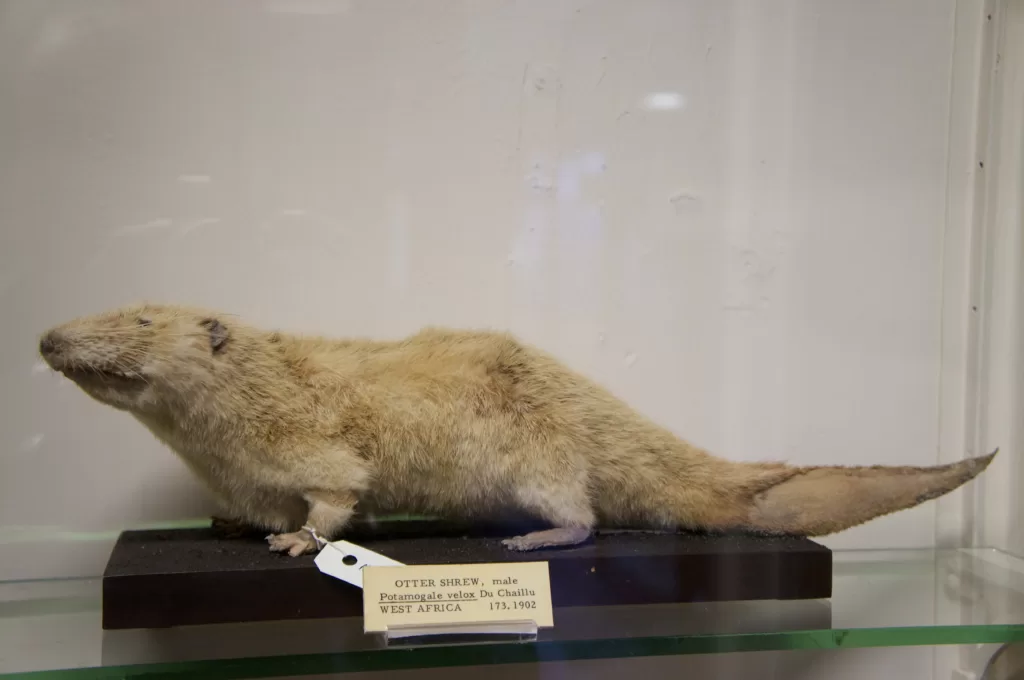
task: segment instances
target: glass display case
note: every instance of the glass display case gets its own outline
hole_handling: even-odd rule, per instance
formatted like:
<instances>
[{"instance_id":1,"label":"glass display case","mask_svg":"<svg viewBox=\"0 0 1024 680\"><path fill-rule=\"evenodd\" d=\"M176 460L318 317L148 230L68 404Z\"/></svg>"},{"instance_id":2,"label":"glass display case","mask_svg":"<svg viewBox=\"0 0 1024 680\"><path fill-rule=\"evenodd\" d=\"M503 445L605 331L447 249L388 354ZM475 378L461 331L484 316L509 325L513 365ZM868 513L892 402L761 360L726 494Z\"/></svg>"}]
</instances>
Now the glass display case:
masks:
<instances>
[{"instance_id":1,"label":"glass display case","mask_svg":"<svg viewBox=\"0 0 1024 680\"><path fill-rule=\"evenodd\" d=\"M556 625L533 642L387 648L377 637L363 635L360 618L242 624L102 632L100 624L100 585L97 579L7 583L2 586L4 616L1 621L0 654L9 677L30 678L193 677L226 678L287 677L407 669L784 650L835 650L879 647L998 644L1024 641L1024 561L993 550L919 550L842 551L835 554L835 595L829 600L699 603L672 605L568 608L556 610Z\"/></svg>"},{"instance_id":2,"label":"glass display case","mask_svg":"<svg viewBox=\"0 0 1024 680\"><path fill-rule=\"evenodd\" d=\"M1020 532L1024 390L1024 257L1024 3L1019 0L899 0L893 3L660 0L217 0L56 0L46 3L0 0L0 448L0 678L258 678L388 673L539 673L557 663L560 676L617 677L645 660L701 659L703 676L791 677L755 654L823 654L805 677L877 677L891 647L917 654L901 671L917 678L984 678L994 651L1024 640L1024 534ZM728 598L675 586L700 578L735 584L743 572L725 555L718 568L632 566L601 584L625 592L654 582L675 594L581 604L552 573L554 625L516 640L415 642L399 647L365 631L353 609L313 606L301 584L320 577L308 556L247 583L294 605L289 615L163 627L104 626L114 545L126 530L205 531L219 511L208 468L186 458L171 431L56 374L44 332L74 319L143 301L222 310L202 320L204 352L245 338L239 320L280 333L401 342L427 327L502 331L541 349L696 449L754 468L782 460L808 473L842 466L924 469L999 451L988 469L962 486L898 502L909 481L872 492L880 510L811 539L831 552L831 596ZM527 409L508 364L485 374L509 421ZM831 518L856 515L845 486L800 510ZM202 589L131 604L198 610ZM791 520L798 512L762 502L743 522ZM371 447L385 447L376 413L355 421ZM775 566L763 579L768 589L806 577ZM696 496L721 482L679 477ZM483 487L472 494L483 516L496 496ZM845 650L867 650L841 668L828 661ZM516 499L544 508L530 485ZM302 506L337 509L313 493ZM137 313L132 328L150 328L154 320ZM639 493L657 506L660 486ZM248 481L213 479L237 491ZM470 370L454 361L444 378Z\"/></svg>"}]
</instances>

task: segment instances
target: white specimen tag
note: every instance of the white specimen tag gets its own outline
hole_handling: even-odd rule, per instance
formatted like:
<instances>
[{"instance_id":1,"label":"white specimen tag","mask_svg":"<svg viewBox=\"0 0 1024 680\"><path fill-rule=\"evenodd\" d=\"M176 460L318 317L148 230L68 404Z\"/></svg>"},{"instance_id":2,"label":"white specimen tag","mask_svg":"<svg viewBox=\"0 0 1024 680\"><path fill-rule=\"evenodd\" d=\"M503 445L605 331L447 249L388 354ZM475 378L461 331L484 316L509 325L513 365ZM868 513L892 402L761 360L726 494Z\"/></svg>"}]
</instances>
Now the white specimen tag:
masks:
<instances>
[{"instance_id":1,"label":"white specimen tag","mask_svg":"<svg viewBox=\"0 0 1024 680\"><path fill-rule=\"evenodd\" d=\"M346 541L341 540L326 543L315 559L315 563L321 572L339 579L361 588L363 587L363 568L369 566L405 566L399 562L373 551Z\"/></svg>"}]
</instances>

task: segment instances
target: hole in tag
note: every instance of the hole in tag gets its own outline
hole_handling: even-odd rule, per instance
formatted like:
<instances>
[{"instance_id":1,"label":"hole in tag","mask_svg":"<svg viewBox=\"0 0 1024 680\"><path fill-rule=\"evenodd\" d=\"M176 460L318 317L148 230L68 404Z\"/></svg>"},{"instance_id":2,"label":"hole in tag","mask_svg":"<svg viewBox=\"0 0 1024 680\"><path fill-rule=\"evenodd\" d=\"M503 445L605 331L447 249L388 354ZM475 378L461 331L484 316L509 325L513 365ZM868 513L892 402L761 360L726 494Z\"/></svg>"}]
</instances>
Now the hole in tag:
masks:
<instances>
[{"instance_id":1,"label":"hole in tag","mask_svg":"<svg viewBox=\"0 0 1024 680\"><path fill-rule=\"evenodd\" d=\"M351 555L345 555L342 560L343 564L347 566L352 566L357 564L358 560L355 556Z\"/></svg>"}]
</instances>

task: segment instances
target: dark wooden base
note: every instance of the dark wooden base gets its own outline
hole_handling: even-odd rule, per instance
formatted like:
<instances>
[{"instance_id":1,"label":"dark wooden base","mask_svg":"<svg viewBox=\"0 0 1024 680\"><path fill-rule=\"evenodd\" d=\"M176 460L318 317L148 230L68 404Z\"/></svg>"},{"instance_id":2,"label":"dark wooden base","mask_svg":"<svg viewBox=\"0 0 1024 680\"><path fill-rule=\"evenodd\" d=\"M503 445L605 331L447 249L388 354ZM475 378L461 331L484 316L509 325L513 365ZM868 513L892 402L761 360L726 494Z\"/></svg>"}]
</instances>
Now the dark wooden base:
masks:
<instances>
[{"instance_id":1,"label":"dark wooden base","mask_svg":"<svg viewBox=\"0 0 1024 680\"><path fill-rule=\"evenodd\" d=\"M734 535L662 534L633 533L598 535L592 542L573 548L514 554L501 546L500 539L530 527L470 527L449 523L414 521L355 525L345 538L407 564L449 564L548 560L554 608L748 600L794 600L832 597L832 557L829 549L806 539ZM103 629L152 628L205 624L362 616L361 590L318 571L311 556L295 558L270 553L266 543L258 537L225 539L209 529L124 531L114 548L103 577Z\"/></svg>"}]
</instances>

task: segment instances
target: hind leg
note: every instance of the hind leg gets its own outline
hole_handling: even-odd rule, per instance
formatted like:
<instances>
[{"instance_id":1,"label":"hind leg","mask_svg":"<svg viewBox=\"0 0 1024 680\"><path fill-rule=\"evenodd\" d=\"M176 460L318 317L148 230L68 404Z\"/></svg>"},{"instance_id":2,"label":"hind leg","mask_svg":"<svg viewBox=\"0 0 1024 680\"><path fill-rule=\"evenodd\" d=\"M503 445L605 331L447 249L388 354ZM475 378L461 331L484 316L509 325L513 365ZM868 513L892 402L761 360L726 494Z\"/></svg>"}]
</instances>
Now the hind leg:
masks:
<instances>
[{"instance_id":1,"label":"hind leg","mask_svg":"<svg viewBox=\"0 0 1024 680\"><path fill-rule=\"evenodd\" d=\"M595 517L583 484L578 484L567 488L556 484L544 485L546 486L519 489L516 495L521 508L553 524L554 528L530 533L512 538L506 539L502 542L508 549L518 551L529 551L552 547L566 547L580 544L588 540L592 534L595 521Z\"/></svg>"},{"instance_id":2,"label":"hind leg","mask_svg":"<svg viewBox=\"0 0 1024 680\"><path fill-rule=\"evenodd\" d=\"M583 527L561 527L547 530L532 532L525 535L502 540L503 545L513 551L529 551L552 547L567 547L580 544L589 539L592 534L592 529Z\"/></svg>"}]
</instances>

